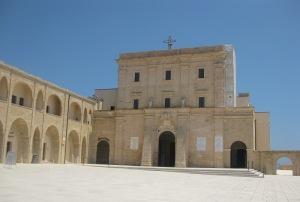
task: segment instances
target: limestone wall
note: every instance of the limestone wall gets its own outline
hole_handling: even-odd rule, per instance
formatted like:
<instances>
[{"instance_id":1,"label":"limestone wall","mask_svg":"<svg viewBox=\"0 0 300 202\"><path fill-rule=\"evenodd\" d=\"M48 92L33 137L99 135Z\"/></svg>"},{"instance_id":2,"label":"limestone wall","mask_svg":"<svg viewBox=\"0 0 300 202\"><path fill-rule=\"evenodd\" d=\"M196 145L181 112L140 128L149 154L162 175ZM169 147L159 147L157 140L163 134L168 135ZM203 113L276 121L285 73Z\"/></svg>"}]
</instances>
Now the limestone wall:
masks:
<instances>
[{"instance_id":1,"label":"limestone wall","mask_svg":"<svg viewBox=\"0 0 300 202\"><path fill-rule=\"evenodd\" d=\"M254 163L254 168L263 172L266 174L276 175L277 165L276 166L278 159L279 159L283 157L289 158L291 160L292 164L293 175L298 176L300 176L300 151L278 151L274 150L272 151L258 151L254 152L254 153L256 160Z\"/></svg>"},{"instance_id":2,"label":"limestone wall","mask_svg":"<svg viewBox=\"0 0 300 202\"><path fill-rule=\"evenodd\" d=\"M119 66L119 75L117 109L132 109L133 102L134 98L139 100L139 108L155 107L154 108L164 107L164 98L171 98L171 107L198 107L198 97L205 97L205 105L208 107L234 107L236 103L235 55L233 47L229 45L219 46L174 50L121 54L118 60ZM203 67L205 74L204 78L198 78L198 69ZM165 80L165 71L171 70L171 80ZM134 73L140 72L140 81L134 82Z\"/></svg>"},{"instance_id":3,"label":"limestone wall","mask_svg":"<svg viewBox=\"0 0 300 202\"><path fill-rule=\"evenodd\" d=\"M158 162L159 148L158 149L160 135L166 131L170 131L175 135L176 141L176 166L181 167L230 167L230 154L231 146L234 142L239 141L243 142L247 148L247 161L251 162L255 160L252 154L254 150L253 140L254 116L254 112L252 108L233 108L229 109L223 108L172 108L168 109L125 110L107 111L97 111L94 115L93 133L90 144L90 163L95 163L97 148L97 144L101 138L107 139L110 144L110 163L119 164L157 166ZM132 148L132 137L137 137L138 141L138 148Z\"/></svg>"},{"instance_id":4,"label":"limestone wall","mask_svg":"<svg viewBox=\"0 0 300 202\"><path fill-rule=\"evenodd\" d=\"M91 100L80 96L66 89L61 88L51 83L17 69L1 62L0 67L0 82L5 80L7 84L7 89L3 91L4 85L0 86L2 92L7 91L7 95L5 99L0 99L0 120L2 127L2 138L0 138L1 162L5 157L7 149L7 141L13 144L12 148L14 152L26 152L26 160L21 160L26 163L31 162L33 153L39 155L38 162L51 162L55 160L56 163L63 163L69 160L65 158L65 152L67 147L68 135L71 131L75 131L76 135L78 136L76 144L78 148L77 153L70 161L80 163L82 160L86 162L88 145L82 146L82 142L87 141L92 128L91 124L92 118L92 113L95 103ZM68 119L69 107L72 103L77 103L79 112L82 118L77 121L72 121ZM49 97L55 97L57 102L55 105L49 104ZM54 154L48 160L43 158L44 152ZM53 107L57 108L57 114L52 114ZM85 151L82 153L86 156L81 158L81 151L82 147ZM25 127L25 131L18 130ZM23 147L22 144L27 145Z\"/></svg>"}]
</instances>

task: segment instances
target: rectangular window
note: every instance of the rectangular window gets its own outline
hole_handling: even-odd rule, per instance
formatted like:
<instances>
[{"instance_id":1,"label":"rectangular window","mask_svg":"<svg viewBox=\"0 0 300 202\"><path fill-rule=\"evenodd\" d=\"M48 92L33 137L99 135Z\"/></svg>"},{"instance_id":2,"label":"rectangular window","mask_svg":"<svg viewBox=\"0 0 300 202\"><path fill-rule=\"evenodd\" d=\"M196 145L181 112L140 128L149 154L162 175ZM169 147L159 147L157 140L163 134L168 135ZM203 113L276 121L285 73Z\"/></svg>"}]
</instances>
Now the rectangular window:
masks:
<instances>
[{"instance_id":1,"label":"rectangular window","mask_svg":"<svg viewBox=\"0 0 300 202\"><path fill-rule=\"evenodd\" d=\"M17 96L13 95L12 96L12 101L10 101L14 104L16 104L17 100Z\"/></svg>"},{"instance_id":2,"label":"rectangular window","mask_svg":"<svg viewBox=\"0 0 300 202\"><path fill-rule=\"evenodd\" d=\"M134 80L135 82L139 82L140 80L140 73L139 72L135 72L134 76Z\"/></svg>"},{"instance_id":3,"label":"rectangular window","mask_svg":"<svg viewBox=\"0 0 300 202\"><path fill-rule=\"evenodd\" d=\"M114 111L112 110L115 110L115 106L111 106L110 109L110 110Z\"/></svg>"},{"instance_id":4,"label":"rectangular window","mask_svg":"<svg viewBox=\"0 0 300 202\"><path fill-rule=\"evenodd\" d=\"M171 99L169 98L165 98L165 108L170 108L171 106Z\"/></svg>"},{"instance_id":5,"label":"rectangular window","mask_svg":"<svg viewBox=\"0 0 300 202\"><path fill-rule=\"evenodd\" d=\"M215 138L215 152L223 152L223 136L221 135L216 135Z\"/></svg>"},{"instance_id":6,"label":"rectangular window","mask_svg":"<svg viewBox=\"0 0 300 202\"><path fill-rule=\"evenodd\" d=\"M130 149L133 150L138 150L139 146L139 137L131 137L130 140Z\"/></svg>"},{"instance_id":7,"label":"rectangular window","mask_svg":"<svg viewBox=\"0 0 300 202\"><path fill-rule=\"evenodd\" d=\"M24 98L20 97L19 104L19 105L24 106Z\"/></svg>"},{"instance_id":8,"label":"rectangular window","mask_svg":"<svg viewBox=\"0 0 300 202\"><path fill-rule=\"evenodd\" d=\"M50 109L50 108L47 104L46 109L46 113L49 113Z\"/></svg>"},{"instance_id":9,"label":"rectangular window","mask_svg":"<svg viewBox=\"0 0 300 202\"><path fill-rule=\"evenodd\" d=\"M204 108L205 106L205 97L199 97L199 108Z\"/></svg>"},{"instance_id":10,"label":"rectangular window","mask_svg":"<svg viewBox=\"0 0 300 202\"><path fill-rule=\"evenodd\" d=\"M199 69L198 70L198 78L204 78L205 76L204 70L205 69L201 68Z\"/></svg>"},{"instance_id":11,"label":"rectangular window","mask_svg":"<svg viewBox=\"0 0 300 202\"><path fill-rule=\"evenodd\" d=\"M171 80L171 70L167 70L165 73L165 80Z\"/></svg>"},{"instance_id":12,"label":"rectangular window","mask_svg":"<svg viewBox=\"0 0 300 202\"><path fill-rule=\"evenodd\" d=\"M133 107L134 109L138 109L139 107L139 100L138 99L134 99L133 103Z\"/></svg>"},{"instance_id":13,"label":"rectangular window","mask_svg":"<svg viewBox=\"0 0 300 202\"><path fill-rule=\"evenodd\" d=\"M206 151L206 137L197 137L196 143L197 151Z\"/></svg>"}]
</instances>

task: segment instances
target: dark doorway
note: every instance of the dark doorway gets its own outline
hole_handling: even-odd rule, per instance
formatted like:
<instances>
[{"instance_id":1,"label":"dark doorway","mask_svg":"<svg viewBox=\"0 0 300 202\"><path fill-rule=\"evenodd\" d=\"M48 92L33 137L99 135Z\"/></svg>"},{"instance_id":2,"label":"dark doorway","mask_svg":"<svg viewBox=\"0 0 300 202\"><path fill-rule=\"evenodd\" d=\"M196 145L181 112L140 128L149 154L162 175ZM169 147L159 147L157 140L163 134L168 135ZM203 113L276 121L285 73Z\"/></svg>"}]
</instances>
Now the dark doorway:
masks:
<instances>
[{"instance_id":1,"label":"dark doorway","mask_svg":"<svg viewBox=\"0 0 300 202\"><path fill-rule=\"evenodd\" d=\"M97 152L96 163L99 164L109 164L109 143L107 141L103 140L101 140L97 145Z\"/></svg>"},{"instance_id":2,"label":"dark doorway","mask_svg":"<svg viewBox=\"0 0 300 202\"><path fill-rule=\"evenodd\" d=\"M173 133L169 132L165 132L161 134L159 138L159 151L158 162L158 166L169 167L174 167L175 165L175 137Z\"/></svg>"},{"instance_id":3,"label":"dark doorway","mask_svg":"<svg viewBox=\"0 0 300 202\"><path fill-rule=\"evenodd\" d=\"M247 150L246 146L243 142L237 141L231 145L231 168L246 168L247 162Z\"/></svg>"},{"instance_id":4,"label":"dark doorway","mask_svg":"<svg viewBox=\"0 0 300 202\"><path fill-rule=\"evenodd\" d=\"M6 154L11 151L12 151L12 142L8 141L7 144L7 149Z\"/></svg>"}]
</instances>

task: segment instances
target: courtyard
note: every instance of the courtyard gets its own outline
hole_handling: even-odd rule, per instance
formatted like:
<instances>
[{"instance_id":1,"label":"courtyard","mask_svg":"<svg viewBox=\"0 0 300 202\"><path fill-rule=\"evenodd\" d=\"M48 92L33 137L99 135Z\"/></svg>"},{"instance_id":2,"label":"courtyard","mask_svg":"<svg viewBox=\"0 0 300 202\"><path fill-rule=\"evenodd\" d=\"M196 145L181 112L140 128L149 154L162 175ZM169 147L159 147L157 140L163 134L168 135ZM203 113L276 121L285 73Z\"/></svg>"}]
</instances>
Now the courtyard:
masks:
<instances>
[{"instance_id":1,"label":"courtyard","mask_svg":"<svg viewBox=\"0 0 300 202\"><path fill-rule=\"evenodd\" d=\"M0 168L0 202L35 201L99 201L202 201L300 201L300 177L294 176L276 176L268 175L263 178L204 175L178 172L170 172L141 170L88 166L68 164L67 165L57 164L19 164L13 168L5 168L2 164Z\"/></svg>"}]
</instances>

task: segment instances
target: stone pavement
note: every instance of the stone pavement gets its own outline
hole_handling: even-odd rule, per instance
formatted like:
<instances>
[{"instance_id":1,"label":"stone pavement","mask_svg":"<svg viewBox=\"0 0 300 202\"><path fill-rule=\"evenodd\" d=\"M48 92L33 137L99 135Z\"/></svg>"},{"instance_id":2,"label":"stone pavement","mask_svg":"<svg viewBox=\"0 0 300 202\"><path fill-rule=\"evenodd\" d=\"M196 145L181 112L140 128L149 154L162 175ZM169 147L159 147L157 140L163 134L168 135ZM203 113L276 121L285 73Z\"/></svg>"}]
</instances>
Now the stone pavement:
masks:
<instances>
[{"instance_id":1,"label":"stone pavement","mask_svg":"<svg viewBox=\"0 0 300 202\"><path fill-rule=\"evenodd\" d=\"M0 202L6 202L47 201L51 202L70 201L74 202L79 201L128 201L128 202L141 201L223 201L300 201L300 177L288 176L265 176L265 178L255 178L224 176L219 176L183 173L154 171L99 167L84 166L80 165L38 164L33 165L27 164L19 164L12 169L7 169L0 165Z\"/></svg>"}]
</instances>

